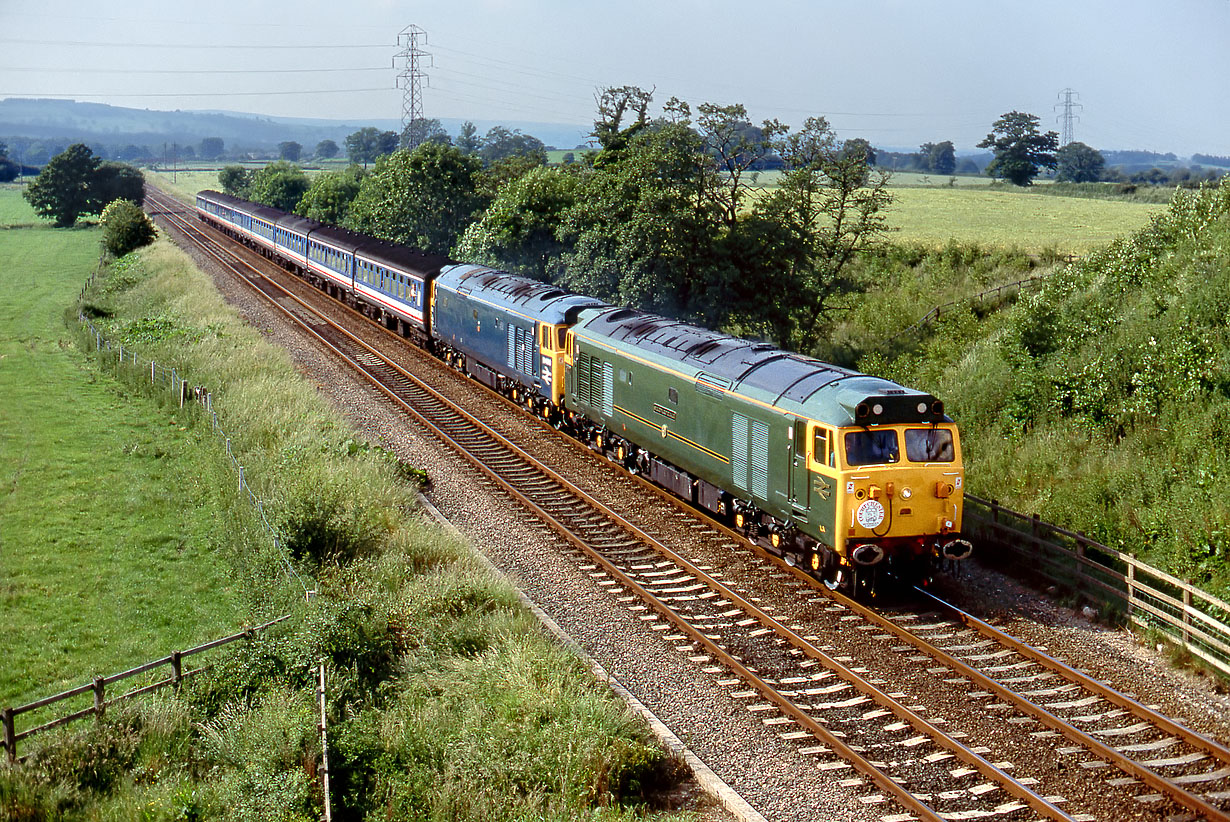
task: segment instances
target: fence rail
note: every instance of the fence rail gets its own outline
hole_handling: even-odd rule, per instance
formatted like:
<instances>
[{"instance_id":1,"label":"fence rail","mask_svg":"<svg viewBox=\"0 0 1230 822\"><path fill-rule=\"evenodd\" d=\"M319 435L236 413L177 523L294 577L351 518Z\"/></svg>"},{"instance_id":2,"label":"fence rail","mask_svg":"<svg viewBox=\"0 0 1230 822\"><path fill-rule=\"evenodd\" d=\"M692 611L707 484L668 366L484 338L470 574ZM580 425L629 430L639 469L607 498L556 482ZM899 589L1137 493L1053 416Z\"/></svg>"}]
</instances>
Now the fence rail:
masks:
<instances>
[{"instance_id":1,"label":"fence rail","mask_svg":"<svg viewBox=\"0 0 1230 822\"><path fill-rule=\"evenodd\" d=\"M1143 628L1154 630L1224 675L1230 677L1230 604L1187 582L1080 534L1004 507L995 500L988 501L966 493L963 530L980 541L984 557L988 547L1002 551L1001 558L1053 582L1076 589L1079 593L1113 610L1122 612L1126 621Z\"/></svg>"},{"instance_id":2,"label":"fence rail","mask_svg":"<svg viewBox=\"0 0 1230 822\"><path fill-rule=\"evenodd\" d=\"M90 682L62 692L15 708L7 707L0 711L0 723L3 727L3 737L0 741L0 747L4 748L10 763L17 760L17 742L36 734L91 715L101 718L107 706L169 686L178 687L184 680L207 669L203 668L184 670L183 659L244 639L251 639L257 634L290 618L288 614L261 625L181 651L174 651L169 655L113 675L96 677ZM20 732L16 731L16 717L91 692L94 705ZM170 666L171 674L166 678L108 699L106 695L106 687L164 666Z\"/></svg>"},{"instance_id":3,"label":"fence rail","mask_svg":"<svg viewBox=\"0 0 1230 822\"><path fill-rule=\"evenodd\" d=\"M921 333L924 328L937 320L945 313L955 308L968 305L981 307L984 301L996 298L1008 292L1019 292L1036 287L1044 282L1045 277L1032 276L1004 284L973 295L935 306L916 322L881 341L882 345L887 344L911 332Z\"/></svg>"}]
</instances>

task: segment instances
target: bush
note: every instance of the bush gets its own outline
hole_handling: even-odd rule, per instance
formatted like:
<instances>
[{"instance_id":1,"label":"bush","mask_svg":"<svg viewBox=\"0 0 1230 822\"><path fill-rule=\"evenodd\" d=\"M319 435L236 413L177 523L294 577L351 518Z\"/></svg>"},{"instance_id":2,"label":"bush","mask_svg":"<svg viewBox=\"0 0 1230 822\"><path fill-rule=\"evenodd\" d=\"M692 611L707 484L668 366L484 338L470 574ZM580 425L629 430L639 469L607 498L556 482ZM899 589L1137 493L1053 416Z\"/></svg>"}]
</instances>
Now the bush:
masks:
<instances>
[{"instance_id":1,"label":"bush","mask_svg":"<svg viewBox=\"0 0 1230 822\"><path fill-rule=\"evenodd\" d=\"M103 245L109 253L118 258L153 242L157 234L154 224L141 208L131 201L121 199L113 201L104 208L101 217L103 232Z\"/></svg>"}]
</instances>

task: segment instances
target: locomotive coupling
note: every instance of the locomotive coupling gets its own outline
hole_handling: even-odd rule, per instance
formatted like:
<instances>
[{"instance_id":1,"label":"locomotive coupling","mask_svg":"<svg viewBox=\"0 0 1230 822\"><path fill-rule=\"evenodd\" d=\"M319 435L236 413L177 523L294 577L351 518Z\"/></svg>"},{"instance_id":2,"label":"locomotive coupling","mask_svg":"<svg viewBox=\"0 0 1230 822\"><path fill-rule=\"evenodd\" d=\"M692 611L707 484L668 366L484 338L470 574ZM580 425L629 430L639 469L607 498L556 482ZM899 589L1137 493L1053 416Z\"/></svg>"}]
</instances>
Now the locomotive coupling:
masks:
<instances>
[{"instance_id":1,"label":"locomotive coupling","mask_svg":"<svg viewBox=\"0 0 1230 822\"><path fill-rule=\"evenodd\" d=\"M880 545L868 543L856 546L850 553L851 559L857 564L865 566L875 565L884 559L884 550Z\"/></svg>"},{"instance_id":2,"label":"locomotive coupling","mask_svg":"<svg viewBox=\"0 0 1230 822\"><path fill-rule=\"evenodd\" d=\"M972 554L973 548L972 544L968 540L962 539L955 539L943 545L941 549L941 555L944 559L951 560L962 560L967 558Z\"/></svg>"}]
</instances>

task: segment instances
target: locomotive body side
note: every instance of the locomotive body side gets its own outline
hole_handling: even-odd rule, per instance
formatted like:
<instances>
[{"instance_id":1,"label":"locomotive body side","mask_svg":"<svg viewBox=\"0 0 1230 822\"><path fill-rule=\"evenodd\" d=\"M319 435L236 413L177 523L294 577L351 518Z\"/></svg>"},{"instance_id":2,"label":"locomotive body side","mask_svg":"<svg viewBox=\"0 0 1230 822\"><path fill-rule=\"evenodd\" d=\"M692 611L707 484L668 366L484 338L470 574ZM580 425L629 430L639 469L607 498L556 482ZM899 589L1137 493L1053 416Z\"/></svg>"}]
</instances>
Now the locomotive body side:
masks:
<instances>
[{"instance_id":1,"label":"locomotive body side","mask_svg":"<svg viewBox=\"0 0 1230 822\"><path fill-rule=\"evenodd\" d=\"M481 266L464 264L445 268L434 282L432 305L432 334L438 353L485 384L504 393L543 416L551 417L558 412L563 391L562 356L566 330L581 309L603 304L599 301L562 291L556 287Z\"/></svg>"},{"instance_id":2,"label":"locomotive body side","mask_svg":"<svg viewBox=\"0 0 1230 822\"><path fill-rule=\"evenodd\" d=\"M965 556L969 544L959 540L961 471L956 430L934 398L889 382L753 343L625 308L583 312L570 337L565 400L574 427L599 450L698 505L733 519L736 525L775 552L808 566L837 584L874 586L876 574L885 569L900 578L925 578L938 559Z\"/></svg>"}]
</instances>

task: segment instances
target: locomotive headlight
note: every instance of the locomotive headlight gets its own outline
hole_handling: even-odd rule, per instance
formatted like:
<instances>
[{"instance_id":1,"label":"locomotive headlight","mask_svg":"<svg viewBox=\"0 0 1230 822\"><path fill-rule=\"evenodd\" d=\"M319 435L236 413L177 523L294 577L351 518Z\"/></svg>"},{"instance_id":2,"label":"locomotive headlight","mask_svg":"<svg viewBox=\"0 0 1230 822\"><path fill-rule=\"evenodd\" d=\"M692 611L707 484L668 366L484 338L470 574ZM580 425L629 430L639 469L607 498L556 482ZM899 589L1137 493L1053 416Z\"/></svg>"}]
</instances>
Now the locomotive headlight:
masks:
<instances>
[{"instance_id":1,"label":"locomotive headlight","mask_svg":"<svg viewBox=\"0 0 1230 822\"><path fill-rule=\"evenodd\" d=\"M902 497L900 498L908 500L912 497L912 493L911 488L905 487L901 489L900 495Z\"/></svg>"},{"instance_id":2,"label":"locomotive headlight","mask_svg":"<svg viewBox=\"0 0 1230 822\"><path fill-rule=\"evenodd\" d=\"M856 518L859 525L865 529L875 529L882 523L885 517L885 510L882 504L876 500L872 499L867 499L858 508L856 514Z\"/></svg>"}]
</instances>

